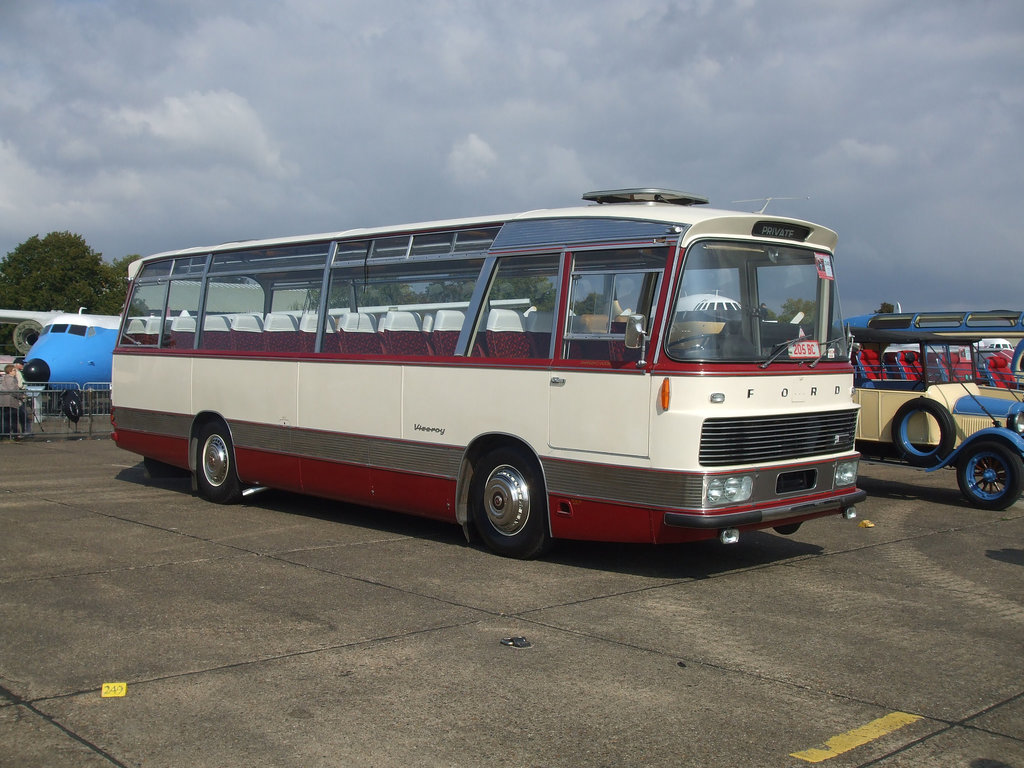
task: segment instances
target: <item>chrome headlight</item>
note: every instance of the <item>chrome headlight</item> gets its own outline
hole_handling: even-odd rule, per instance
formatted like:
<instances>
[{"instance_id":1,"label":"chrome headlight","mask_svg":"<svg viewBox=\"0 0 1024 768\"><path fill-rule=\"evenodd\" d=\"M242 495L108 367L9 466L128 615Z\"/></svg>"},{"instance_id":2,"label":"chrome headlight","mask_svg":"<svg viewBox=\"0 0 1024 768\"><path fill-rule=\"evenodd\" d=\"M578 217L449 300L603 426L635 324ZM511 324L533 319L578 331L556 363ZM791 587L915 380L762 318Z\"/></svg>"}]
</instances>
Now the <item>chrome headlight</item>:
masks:
<instances>
[{"instance_id":1,"label":"chrome headlight","mask_svg":"<svg viewBox=\"0 0 1024 768\"><path fill-rule=\"evenodd\" d=\"M858 473L859 459L850 459L837 462L835 476L835 484L837 487L851 485L856 482Z\"/></svg>"},{"instance_id":2,"label":"chrome headlight","mask_svg":"<svg viewBox=\"0 0 1024 768\"><path fill-rule=\"evenodd\" d=\"M1007 428L1024 437L1024 412L1019 411L1009 415L1006 424Z\"/></svg>"},{"instance_id":3,"label":"chrome headlight","mask_svg":"<svg viewBox=\"0 0 1024 768\"><path fill-rule=\"evenodd\" d=\"M735 476L728 476L708 477L705 481L705 500L710 504L729 504L747 501L751 497L753 486L753 477L748 475L739 475Z\"/></svg>"}]
</instances>

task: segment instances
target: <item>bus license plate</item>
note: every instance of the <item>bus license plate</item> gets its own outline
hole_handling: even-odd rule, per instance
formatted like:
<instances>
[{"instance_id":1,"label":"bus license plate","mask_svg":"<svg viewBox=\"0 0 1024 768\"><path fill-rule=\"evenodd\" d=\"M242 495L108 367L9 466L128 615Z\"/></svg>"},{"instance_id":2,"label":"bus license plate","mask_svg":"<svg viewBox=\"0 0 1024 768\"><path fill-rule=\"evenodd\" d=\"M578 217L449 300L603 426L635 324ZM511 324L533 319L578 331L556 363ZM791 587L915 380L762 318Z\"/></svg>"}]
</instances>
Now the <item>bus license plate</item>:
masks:
<instances>
[{"instance_id":1,"label":"bus license plate","mask_svg":"<svg viewBox=\"0 0 1024 768\"><path fill-rule=\"evenodd\" d=\"M801 359L816 358L820 357L819 343L815 340L806 340L791 344L788 349L788 354L791 359Z\"/></svg>"}]
</instances>

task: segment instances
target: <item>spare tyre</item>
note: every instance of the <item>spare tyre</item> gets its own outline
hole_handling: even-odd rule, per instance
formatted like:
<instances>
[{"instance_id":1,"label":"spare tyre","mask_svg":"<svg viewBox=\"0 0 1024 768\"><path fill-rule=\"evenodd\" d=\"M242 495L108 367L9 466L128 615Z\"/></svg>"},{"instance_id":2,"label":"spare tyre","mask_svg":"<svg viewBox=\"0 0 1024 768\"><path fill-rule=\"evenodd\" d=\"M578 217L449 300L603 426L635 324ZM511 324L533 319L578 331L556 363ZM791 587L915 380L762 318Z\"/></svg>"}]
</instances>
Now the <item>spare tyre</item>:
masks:
<instances>
[{"instance_id":1,"label":"spare tyre","mask_svg":"<svg viewBox=\"0 0 1024 768\"><path fill-rule=\"evenodd\" d=\"M901 406L893 418L891 431L892 441L902 459L912 466L929 467L937 465L952 452L956 439L956 428L952 417L948 410L938 402L922 397L910 401ZM912 442L910 420L919 415L932 418L936 422L938 430L938 440L936 444Z\"/></svg>"},{"instance_id":2,"label":"spare tyre","mask_svg":"<svg viewBox=\"0 0 1024 768\"><path fill-rule=\"evenodd\" d=\"M62 414L73 424L77 424L83 414L83 406L81 394L73 390L64 390L60 397L60 409Z\"/></svg>"}]
</instances>

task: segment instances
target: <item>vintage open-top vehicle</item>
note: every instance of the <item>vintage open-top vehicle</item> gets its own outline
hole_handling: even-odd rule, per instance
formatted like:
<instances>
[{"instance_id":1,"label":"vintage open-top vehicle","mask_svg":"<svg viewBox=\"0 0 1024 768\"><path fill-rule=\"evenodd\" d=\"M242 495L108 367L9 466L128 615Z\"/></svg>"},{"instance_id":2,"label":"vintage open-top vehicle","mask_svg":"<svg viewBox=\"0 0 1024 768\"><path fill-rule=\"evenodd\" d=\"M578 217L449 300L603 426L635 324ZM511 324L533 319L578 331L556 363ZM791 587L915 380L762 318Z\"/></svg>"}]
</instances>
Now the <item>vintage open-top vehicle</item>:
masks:
<instances>
[{"instance_id":1,"label":"vintage open-top vehicle","mask_svg":"<svg viewBox=\"0 0 1024 768\"><path fill-rule=\"evenodd\" d=\"M981 338L954 337L916 329L892 330L868 327L849 327L855 343L855 401L861 405L855 444L866 458L896 459L930 471L946 467L955 468L959 487L972 504L985 509L1005 509L1020 498L1024 481L1024 392L1015 378L993 379L988 363L979 355L975 343Z\"/></svg>"}]
</instances>

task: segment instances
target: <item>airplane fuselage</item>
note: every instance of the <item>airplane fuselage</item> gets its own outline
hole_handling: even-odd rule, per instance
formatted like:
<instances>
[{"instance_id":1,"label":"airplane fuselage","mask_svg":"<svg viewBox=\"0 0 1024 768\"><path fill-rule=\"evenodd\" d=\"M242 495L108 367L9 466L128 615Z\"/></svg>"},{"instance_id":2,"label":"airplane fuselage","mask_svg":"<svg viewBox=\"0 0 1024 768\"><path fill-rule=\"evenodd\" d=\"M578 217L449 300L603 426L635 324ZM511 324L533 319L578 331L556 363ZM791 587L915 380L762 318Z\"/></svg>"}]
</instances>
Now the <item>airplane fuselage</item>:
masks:
<instances>
[{"instance_id":1,"label":"airplane fuselage","mask_svg":"<svg viewBox=\"0 0 1024 768\"><path fill-rule=\"evenodd\" d=\"M111 381L112 355L117 336L118 317L68 314L58 316L45 325L38 339L25 356L23 375L27 383L52 385L75 384L81 386L94 383L107 384Z\"/></svg>"}]
</instances>

